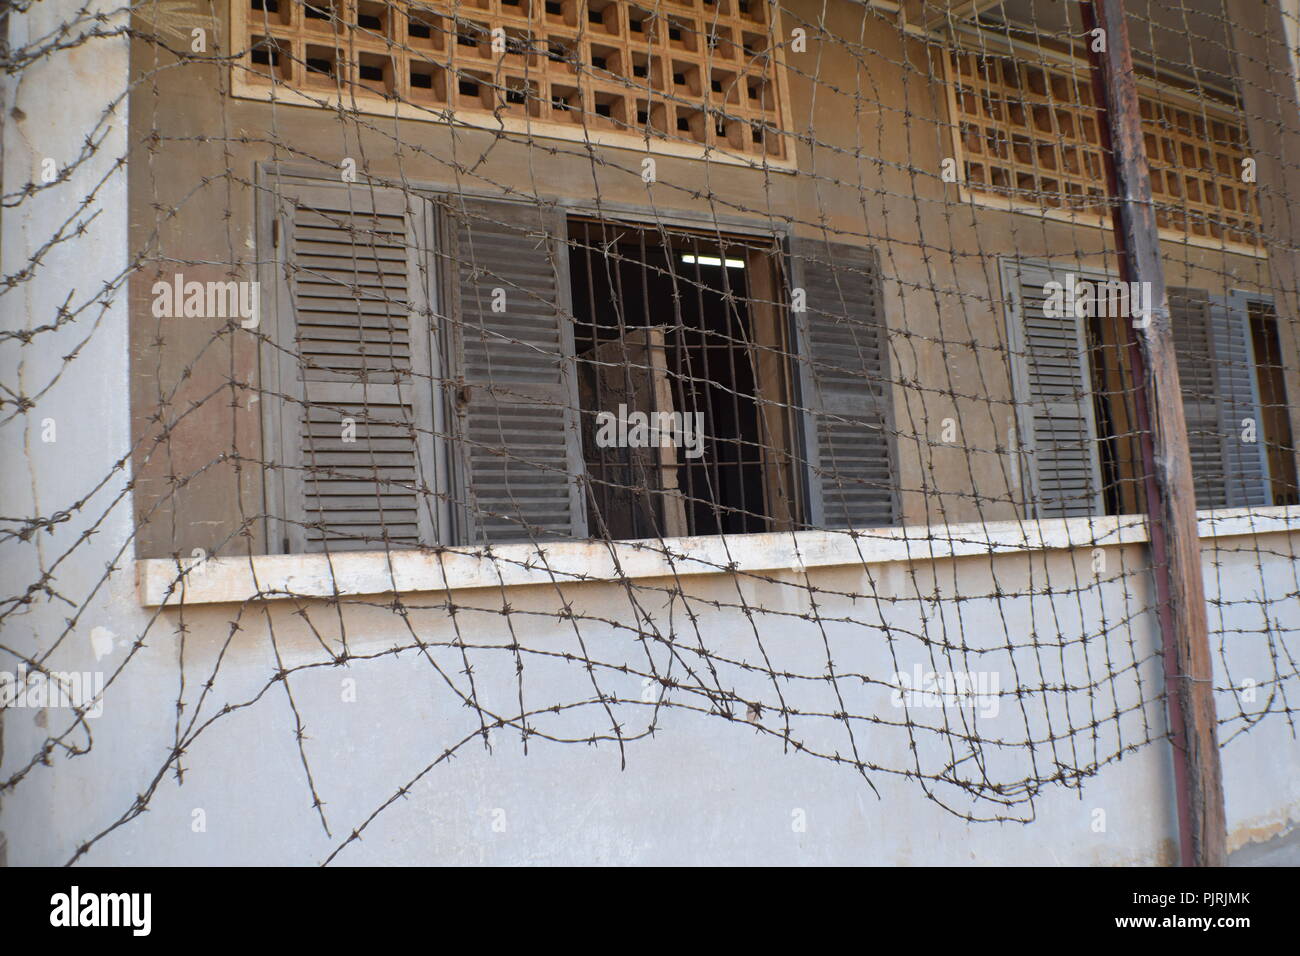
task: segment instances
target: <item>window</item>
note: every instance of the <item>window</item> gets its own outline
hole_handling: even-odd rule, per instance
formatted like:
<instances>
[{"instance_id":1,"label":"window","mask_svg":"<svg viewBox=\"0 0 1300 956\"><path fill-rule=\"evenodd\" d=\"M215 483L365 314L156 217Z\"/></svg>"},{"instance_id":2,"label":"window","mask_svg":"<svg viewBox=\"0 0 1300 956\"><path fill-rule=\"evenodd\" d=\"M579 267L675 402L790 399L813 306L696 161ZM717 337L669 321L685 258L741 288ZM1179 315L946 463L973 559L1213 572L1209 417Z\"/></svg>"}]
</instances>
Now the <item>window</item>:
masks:
<instances>
[{"instance_id":1,"label":"window","mask_svg":"<svg viewBox=\"0 0 1300 956\"><path fill-rule=\"evenodd\" d=\"M775 243L670 229L650 231L621 224L581 220L570 223L570 261L586 472L591 480L588 526L614 538L753 532L790 529L801 515L790 407L793 386L788 333L781 322L784 312L773 298L779 264ZM646 441L627 442L629 417L636 427L647 421Z\"/></svg>"},{"instance_id":2,"label":"window","mask_svg":"<svg viewBox=\"0 0 1300 956\"><path fill-rule=\"evenodd\" d=\"M264 258L262 286L271 317L263 343L264 437L270 542L281 551L359 550L596 537L619 539L893 524L897 520L886 339L875 253L855 246L758 234L728 235L575 216L547 205L284 178L267 183L266 212L274 255Z\"/></svg>"},{"instance_id":3,"label":"window","mask_svg":"<svg viewBox=\"0 0 1300 956\"><path fill-rule=\"evenodd\" d=\"M667 142L778 162L789 157L782 132L788 113L781 74L781 33L767 3L756 0L708 0L702 3L658 2L641 5L613 0L465 0L456 4L407 0L232 0L234 29L243 46L233 81L237 95L327 105L343 97L349 107L385 113L438 120L453 112L459 121L498 126L498 119L550 135Z\"/></svg>"},{"instance_id":4,"label":"window","mask_svg":"<svg viewBox=\"0 0 1300 956\"><path fill-rule=\"evenodd\" d=\"M439 329L431 322L432 212L429 204L394 190L350 189L342 184L277 182L269 195L274 257L263 267L262 288L270 300L272 320L262 352L264 460L278 464L266 474L268 539L285 552L396 548L435 543L446 533L445 476L439 477L433 360Z\"/></svg>"},{"instance_id":5,"label":"window","mask_svg":"<svg viewBox=\"0 0 1300 956\"><path fill-rule=\"evenodd\" d=\"M1169 288L1170 318L1183 398L1198 509L1270 505L1266 465L1257 426L1261 419L1247 313L1235 297L1212 295L1205 290ZM1252 421L1254 433L1242 431Z\"/></svg>"},{"instance_id":6,"label":"window","mask_svg":"<svg viewBox=\"0 0 1300 956\"><path fill-rule=\"evenodd\" d=\"M440 258L448 305L440 317L447 323L451 357L449 379L455 393L450 424L455 512L458 518L454 543L504 542L587 537L588 531L580 476L583 470L565 259L565 218L561 212L527 203L451 198L441 205L447 248Z\"/></svg>"},{"instance_id":7,"label":"window","mask_svg":"<svg viewBox=\"0 0 1300 956\"><path fill-rule=\"evenodd\" d=\"M1008 336L1018 416L1019 451L1028 465L1024 491L1036 517L1069 517L1101 513L1103 492L1094 393L1089 356L1087 323L1071 314L1048 314L1046 285L1054 279L1048 269L1013 262L1003 265L1010 310Z\"/></svg>"},{"instance_id":8,"label":"window","mask_svg":"<svg viewBox=\"0 0 1300 956\"><path fill-rule=\"evenodd\" d=\"M1140 511L1142 464L1129 397L1133 386L1127 358L1125 321L1099 308L1085 318L1049 305L1049 283L1067 284L1067 272L1032 263L1003 260L1003 283L1009 305L1008 333L1027 512L1040 518ZM1272 390L1281 386L1251 341L1265 328L1253 321L1249 300L1239 295L1213 295L1202 289L1170 288L1168 294L1198 509L1283 504L1270 481L1266 451L1294 462L1282 417L1267 410L1286 398ZM1073 273L1075 281L1114 282L1114 277L1099 273Z\"/></svg>"},{"instance_id":9,"label":"window","mask_svg":"<svg viewBox=\"0 0 1300 956\"><path fill-rule=\"evenodd\" d=\"M897 492L896 432L892 416L890 343L884 313L878 257L873 249L821 240L795 240L791 245L792 283L804 292L804 309L795 308L796 328L802 344L799 362L806 448L810 474L809 519L816 528L870 528L898 524L900 508Z\"/></svg>"},{"instance_id":10,"label":"window","mask_svg":"<svg viewBox=\"0 0 1300 956\"><path fill-rule=\"evenodd\" d=\"M954 126L964 170L964 186L972 194L1043 209L1097 215L1106 213L1107 184L1100 121L1087 66L1031 64L1010 57L953 50L952 55ZM1260 223L1253 190L1242 183L1242 161L1246 155L1246 133L1240 117L1227 106L1217 107L1205 100L1188 107L1170 95L1148 90L1139 100L1158 226L1198 240L1259 247Z\"/></svg>"},{"instance_id":11,"label":"window","mask_svg":"<svg viewBox=\"0 0 1300 956\"><path fill-rule=\"evenodd\" d=\"M1279 505L1300 504L1300 491L1298 487L1295 452L1285 382L1285 370L1275 310L1271 302L1259 299L1247 299L1246 306L1250 320L1252 342L1258 382L1262 433L1273 503Z\"/></svg>"}]
</instances>

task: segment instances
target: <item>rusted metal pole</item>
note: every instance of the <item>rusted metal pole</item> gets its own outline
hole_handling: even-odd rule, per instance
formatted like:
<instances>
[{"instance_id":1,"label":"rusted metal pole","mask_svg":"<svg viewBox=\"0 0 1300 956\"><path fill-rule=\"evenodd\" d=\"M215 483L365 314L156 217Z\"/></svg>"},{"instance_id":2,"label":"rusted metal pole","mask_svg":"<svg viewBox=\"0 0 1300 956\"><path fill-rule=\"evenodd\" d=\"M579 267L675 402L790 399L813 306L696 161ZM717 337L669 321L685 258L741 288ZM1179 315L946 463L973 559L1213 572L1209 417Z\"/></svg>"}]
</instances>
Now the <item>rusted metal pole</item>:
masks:
<instances>
[{"instance_id":1,"label":"rusted metal pole","mask_svg":"<svg viewBox=\"0 0 1300 956\"><path fill-rule=\"evenodd\" d=\"M1130 352L1134 375L1135 409L1141 444L1153 573L1155 580L1175 774L1182 865L1219 866L1226 864L1226 829L1200 548L1190 456L1160 251L1123 0L1095 0L1081 4L1097 102L1104 112L1103 141L1108 148L1113 223L1123 280L1148 283L1153 310L1148 323L1128 322Z\"/></svg>"}]
</instances>

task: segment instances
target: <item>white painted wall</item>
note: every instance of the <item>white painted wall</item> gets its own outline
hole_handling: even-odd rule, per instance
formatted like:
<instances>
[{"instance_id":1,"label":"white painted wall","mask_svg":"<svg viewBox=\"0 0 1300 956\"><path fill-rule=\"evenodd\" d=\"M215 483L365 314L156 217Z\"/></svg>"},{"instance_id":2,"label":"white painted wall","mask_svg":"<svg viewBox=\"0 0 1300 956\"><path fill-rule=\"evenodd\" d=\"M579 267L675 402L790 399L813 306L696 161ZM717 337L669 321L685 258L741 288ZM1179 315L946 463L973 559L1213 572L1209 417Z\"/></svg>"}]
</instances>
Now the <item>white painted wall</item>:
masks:
<instances>
[{"instance_id":1,"label":"white painted wall","mask_svg":"<svg viewBox=\"0 0 1300 956\"><path fill-rule=\"evenodd\" d=\"M869 773L880 798L849 768L783 750L779 739L718 715L671 709L661 713L656 737L627 743L625 770L616 745L558 744L534 739L525 757L517 734L497 730L491 754L476 740L430 771L338 857L341 863L665 862L1119 864L1168 860L1174 833L1168 747L1158 740L1104 768L1078 792L1055 786L1002 814L1027 823L966 824L925 798L917 782L883 772ZM459 650L453 646L295 672L288 683L307 733L305 751L334 836L326 836L312 809L283 684L267 683L279 663L291 670L328 660L315 635L337 649L338 613L323 602L308 602L305 621L290 601L257 606L212 605L185 609L186 700L194 707L206 678L218 675L202 714L263 695L252 707L219 718L186 753L184 785L168 774L144 815L108 837L87 858L100 863L315 863L402 787L479 725L446 683L468 692ZM1162 687L1149 613L1121 623L1149 602L1140 578L1123 578L1121 569L1141 565L1139 546L1107 549L1107 583L1094 584L1090 551L937 561L932 567L895 564L814 569L826 644L795 572L775 572L772 584L707 575L688 581L685 598L698 614L698 638L664 578L640 581L639 608L661 635L674 635L682 661L700 663L689 647L701 638L715 658L758 665L762 654L743 615L708 602L755 607L764 648L776 671L822 675L828 644L838 671L884 679L917 663L931 669L915 634L965 641L977 653L954 669L997 671L1003 690L1012 685L1011 657L998 648L1014 640L1021 686L1081 684L1113 671L1123 672L1113 688L1050 694L1050 721L1057 732L1080 729L1071 741L1041 746L1033 760L1024 749L985 747L986 771L995 782L1050 775L1055 760L1080 767L1107 756L1162 732L1160 706L1138 707L1134 661L1150 701ZM161 768L171 741L179 685L177 611L167 610L147 633L147 643L109 691L91 754L44 769L5 806L13 862L61 861L88 835L112 825ZM612 584L511 588L512 621L525 652L524 701L531 708L591 699L590 677L579 663L541 654L581 653L572 626L554 616L563 598L580 614L624 623L635 619L624 589ZM1284 718L1274 714L1225 750L1228 809L1235 843L1270 836L1300 816L1300 760ZM481 649L470 652L478 701L500 714L516 713L518 694L501 592L476 588L456 594L461 635ZM1230 540L1250 550L1219 554L1208 584L1239 601L1243 584L1269 595L1272 618L1295 627L1294 564L1268 556L1261 579L1253 548L1289 554L1300 535L1275 534ZM342 617L352 654L365 657L412 641L384 599L350 599ZM646 671L644 648L627 629L586 620L580 630L593 659ZM912 766L903 728L860 724L854 731L863 760L897 771ZM1026 721L1040 739L1048 724L1039 697L1025 715L1004 699L1000 714L975 724L981 737L1024 740ZM410 629L430 646L454 641L439 594L407 595ZM532 721L538 731L579 738L609 730L603 707L591 705ZM1227 642L1233 679L1272 674L1264 636L1243 632ZM896 723L902 715L885 690L848 677L840 683L848 709ZM820 718L794 721L794 733L809 746L848 756L852 748L841 722ZM740 697L773 706L775 692L763 675L719 662L716 683ZM827 681L783 682L789 706L830 713L839 709ZM1082 596L947 600L990 593L995 572L1004 591L1086 584ZM918 732L918 765L927 774L939 773L950 756L942 738ZM597 670L603 692L638 701L644 688L640 676ZM1260 606L1234 602L1219 625L1248 632L1259 627ZM650 708L623 703L615 713L628 736L645 730ZM898 635L892 659L873 598L832 597L828 592L879 596ZM666 645L653 644L656 672L686 676L681 662L670 670ZM949 786L934 792L957 808L982 810ZM115 629L134 634L143 617L123 607ZM917 725L937 726L941 711L913 709ZM707 708L707 701L675 689L670 700ZM1094 636L1060 651L1056 634ZM1106 639L1095 633L1103 605L1112 628ZM1113 715L1116 705L1127 713L1090 731L1091 719ZM942 601L916 602L938 580ZM346 679L355 680L356 702L343 702ZM196 808L205 816L206 833L192 830ZM1105 811L1106 832L1094 832L1097 809ZM769 708L760 723L781 726ZM1223 694L1221 714L1238 710ZM226 645L232 619L242 628Z\"/></svg>"},{"instance_id":2,"label":"white painted wall","mask_svg":"<svg viewBox=\"0 0 1300 956\"><path fill-rule=\"evenodd\" d=\"M54 331L37 331L27 347L7 339L0 347L0 382L35 403L25 414L17 413L10 394L0 414L0 509L5 533L18 531L14 516L52 516L84 501L81 509L24 542L8 537L0 544L0 594L20 597L34 584L48 587L0 624L0 669L15 673L18 655L47 655L49 668L85 670L94 663L87 636L95 625L110 625L125 635L139 618L124 575L102 585L106 564L130 557L131 514L124 488L129 476L120 462L129 448L127 393L127 303L122 281L127 259L126 174L114 166L126 151L125 99L128 45L123 37L107 37L76 45L3 78L3 190L8 195L35 181L42 189L3 213L0 273L19 276L39 254L35 275L0 293L0 328L11 331L59 324L59 308L66 305L70 316ZM69 791L80 784L76 773L39 768L16 794L0 797L0 832L20 848L18 860L33 858L29 849L70 824L68 816L85 797ZM119 8L115 3L89 4L81 20L73 21L79 4L60 0L9 13L10 46L53 41L57 27L71 23L65 43L91 30L110 31L126 22L121 14L96 22L94 14ZM10 710L3 717L5 779L39 751L49 731L63 731L56 712ZM48 157L68 180L44 186L43 164ZM52 241L85 226L76 242ZM52 422L54 442L43 441Z\"/></svg>"}]
</instances>

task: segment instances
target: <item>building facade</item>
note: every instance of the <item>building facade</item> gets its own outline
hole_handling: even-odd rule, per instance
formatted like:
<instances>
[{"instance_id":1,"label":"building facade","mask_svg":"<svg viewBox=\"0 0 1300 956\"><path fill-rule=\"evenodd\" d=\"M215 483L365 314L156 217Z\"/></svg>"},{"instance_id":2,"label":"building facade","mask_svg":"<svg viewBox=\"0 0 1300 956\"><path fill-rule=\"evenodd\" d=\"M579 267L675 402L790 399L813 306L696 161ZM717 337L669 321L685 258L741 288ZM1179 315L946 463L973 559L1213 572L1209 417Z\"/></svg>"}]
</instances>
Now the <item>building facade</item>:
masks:
<instances>
[{"instance_id":1,"label":"building facade","mask_svg":"<svg viewBox=\"0 0 1300 956\"><path fill-rule=\"evenodd\" d=\"M1173 861L1176 833L1135 384L1126 327L1159 306L1122 282L1109 217L1105 120L1092 91L1088 33L1031 3L951 4L469 0L463 3L234 0L145 4L99 21L59 2L9 15L4 137L7 509L5 642L13 669L105 675L101 715L43 705L6 707L0 821L10 862L441 863L610 862L1156 863ZM1295 11L1283 4L1205 1L1175 12L1131 2L1130 27L1201 525L1231 850L1285 835L1300 816L1295 737L1299 428Z\"/></svg>"}]
</instances>

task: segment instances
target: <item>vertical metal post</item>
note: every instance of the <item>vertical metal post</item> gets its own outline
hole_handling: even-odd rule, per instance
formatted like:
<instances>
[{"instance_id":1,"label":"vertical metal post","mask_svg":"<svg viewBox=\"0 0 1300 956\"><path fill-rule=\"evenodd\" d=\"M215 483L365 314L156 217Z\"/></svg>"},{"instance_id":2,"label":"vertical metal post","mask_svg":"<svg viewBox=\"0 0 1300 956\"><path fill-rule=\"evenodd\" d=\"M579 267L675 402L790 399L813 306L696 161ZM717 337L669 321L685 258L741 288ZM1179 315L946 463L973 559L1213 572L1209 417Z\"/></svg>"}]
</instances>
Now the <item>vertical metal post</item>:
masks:
<instances>
[{"instance_id":1,"label":"vertical metal post","mask_svg":"<svg viewBox=\"0 0 1300 956\"><path fill-rule=\"evenodd\" d=\"M1154 310L1144 328L1128 323L1135 388L1135 408L1141 441L1151 553L1166 681L1166 696L1172 739L1182 865L1220 866L1226 863L1226 829L1200 548L1190 456L1160 251L1123 0L1093 0L1082 5L1097 102L1106 116L1102 125L1113 204L1112 217L1123 280L1148 283Z\"/></svg>"}]
</instances>

